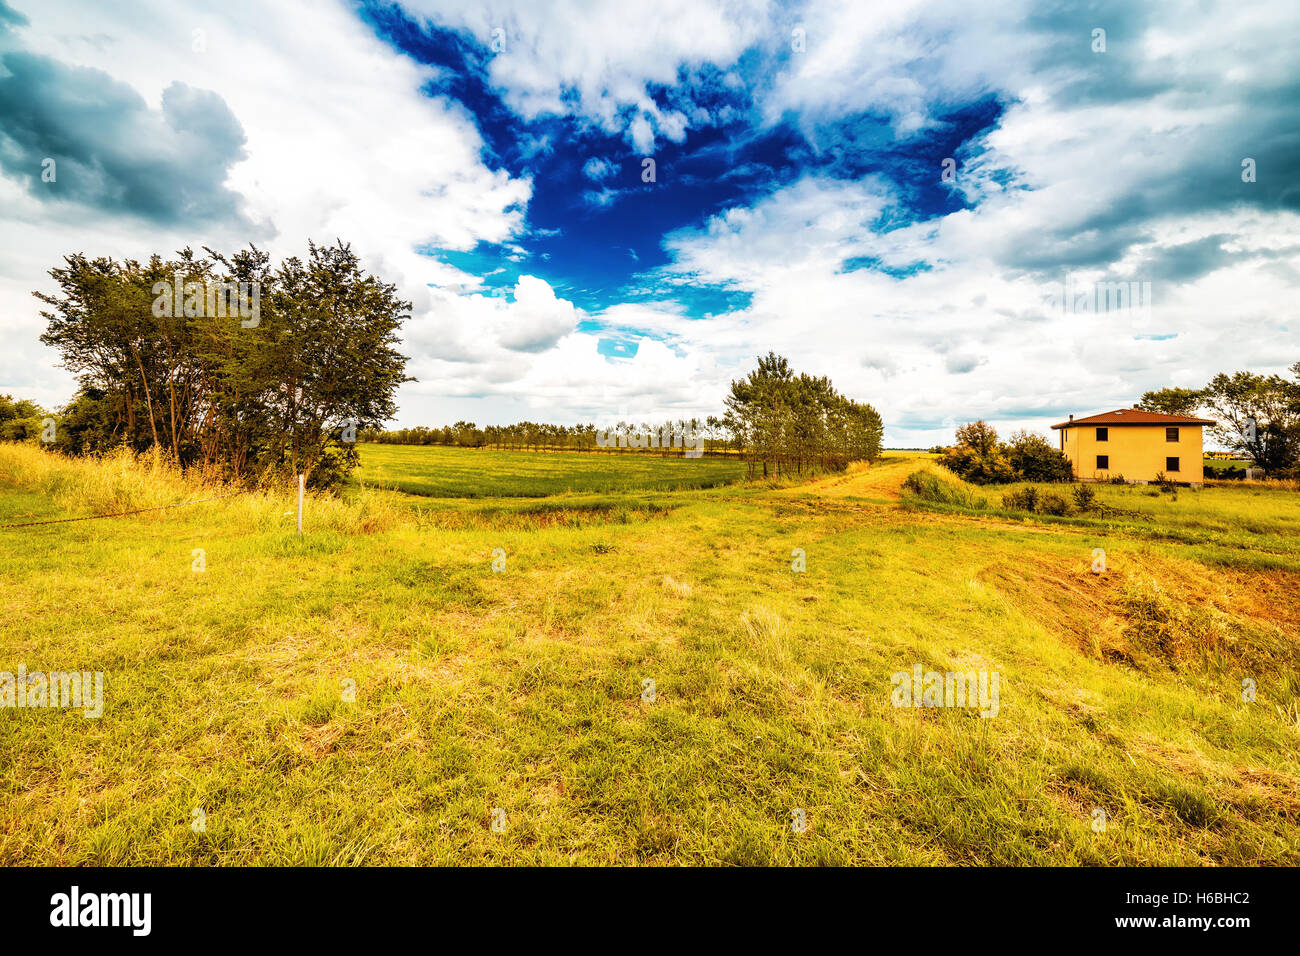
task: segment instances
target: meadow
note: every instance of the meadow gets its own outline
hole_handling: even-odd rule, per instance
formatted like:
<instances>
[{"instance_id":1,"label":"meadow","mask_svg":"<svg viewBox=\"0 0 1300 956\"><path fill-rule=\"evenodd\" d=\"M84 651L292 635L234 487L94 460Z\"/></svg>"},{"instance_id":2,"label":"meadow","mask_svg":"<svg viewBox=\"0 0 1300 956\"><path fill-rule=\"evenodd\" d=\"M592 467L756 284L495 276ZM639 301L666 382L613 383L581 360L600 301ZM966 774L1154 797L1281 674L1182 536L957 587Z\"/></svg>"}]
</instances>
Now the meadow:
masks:
<instances>
[{"instance_id":1,"label":"meadow","mask_svg":"<svg viewBox=\"0 0 1300 956\"><path fill-rule=\"evenodd\" d=\"M1295 864L1300 862L1300 496L1283 488L1218 486L1153 497L1140 488L1100 486L1108 512L1057 518L1003 510L993 489L983 510L923 501L902 490L917 469L947 477L925 455L899 455L794 486L745 483L683 461L366 446L359 481L342 500L310 497L304 537L294 535L291 492L264 492L122 518L0 529L4 641L0 669L103 671L104 716L92 720L70 710L0 709L0 863L207 864ZM178 503L222 492L152 461L71 462L29 446L0 445L0 524ZM998 673L1001 705L989 720L966 708L893 706L891 674L924 670Z\"/></svg>"},{"instance_id":2,"label":"meadow","mask_svg":"<svg viewBox=\"0 0 1300 956\"><path fill-rule=\"evenodd\" d=\"M360 445L362 465L354 474L360 484L393 489L414 495L434 497L543 497L570 492L615 492L629 490L677 490L713 487L735 481L744 474L745 465L736 460L668 458L651 451L624 454L565 452L523 452L486 449L370 443Z\"/></svg>"}]
</instances>

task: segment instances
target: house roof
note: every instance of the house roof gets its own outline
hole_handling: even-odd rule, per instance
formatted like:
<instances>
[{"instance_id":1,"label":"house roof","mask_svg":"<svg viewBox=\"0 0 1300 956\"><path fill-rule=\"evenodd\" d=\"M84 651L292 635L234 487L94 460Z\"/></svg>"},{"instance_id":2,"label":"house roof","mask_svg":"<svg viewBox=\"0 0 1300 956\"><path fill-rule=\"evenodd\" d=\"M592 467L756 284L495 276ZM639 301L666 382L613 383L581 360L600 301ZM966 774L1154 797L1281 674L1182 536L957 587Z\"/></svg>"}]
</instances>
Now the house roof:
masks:
<instances>
[{"instance_id":1,"label":"house roof","mask_svg":"<svg viewBox=\"0 0 1300 956\"><path fill-rule=\"evenodd\" d=\"M1053 430L1078 426L1109 426L1162 425L1214 425L1216 421L1186 416L1173 415L1137 408L1115 410L1080 418L1073 418L1068 421L1052 425Z\"/></svg>"}]
</instances>

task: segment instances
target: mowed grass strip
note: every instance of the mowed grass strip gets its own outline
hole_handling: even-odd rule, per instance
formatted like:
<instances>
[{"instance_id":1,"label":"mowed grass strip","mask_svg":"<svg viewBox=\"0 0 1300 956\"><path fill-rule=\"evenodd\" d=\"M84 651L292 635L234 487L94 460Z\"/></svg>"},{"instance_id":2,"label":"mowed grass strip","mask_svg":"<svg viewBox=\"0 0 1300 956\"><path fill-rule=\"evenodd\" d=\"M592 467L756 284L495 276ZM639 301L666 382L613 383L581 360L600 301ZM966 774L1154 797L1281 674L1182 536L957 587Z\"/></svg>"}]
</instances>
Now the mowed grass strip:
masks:
<instances>
[{"instance_id":1,"label":"mowed grass strip","mask_svg":"<svg viewBox=\"0 0 1300 956\"><path fill-rule=\"evenodd\" d=\"M6 638L0 670L103 670L105 715L89 721L76 711L0 709L0 863L327 864L471 863L704 864L1294 864L1300 861L1300 726L1290 657L1299 568L1271 572L1272 600L1247 599L1262 580L1245 569L1220 576L1180 542L1135 540L1107 530L914 511L879 497L895 484L892 471L826 503L759 487L657 494L662 510L590 508L581 519L546 524L520 518L509 503L404 510L391 502L308 503L306 537L293 536L289 500L219 502L149 517L24 529L0 540ZM963 709L892 707L891 674L924 669L998 671L1001 707L992 720ZM1205 659L1173 640L1210 600L1225 642ZM1108 551L1106 575L1089 570L1094 546ZM1257 700L1242 700L1243 675L1257 682ZM807 571L791 570L794 549L805 552ZM793 810L804 810L805 832L791 828ZM1244 650L1227 639L1237 630L1250 636ZM31 492L0 484L0 499Z\"/></svg>"},{"instance_id":2,"label":"mowed grass strip","mask_svg":"<svg viewBox=\"0 0 1300 956\"><path fill-rule=\"evenodd\" d=\"M368 443L360 446L361 465L356 480L367 485L396 489L409 494L436 497L542 497L564 493L599 493L632 490L678 490L716 487L739 480L745 473L744 463L735 460L671 458L648 452L611 454L607 453L534 452Z\"/></svg>"}]
</instances>

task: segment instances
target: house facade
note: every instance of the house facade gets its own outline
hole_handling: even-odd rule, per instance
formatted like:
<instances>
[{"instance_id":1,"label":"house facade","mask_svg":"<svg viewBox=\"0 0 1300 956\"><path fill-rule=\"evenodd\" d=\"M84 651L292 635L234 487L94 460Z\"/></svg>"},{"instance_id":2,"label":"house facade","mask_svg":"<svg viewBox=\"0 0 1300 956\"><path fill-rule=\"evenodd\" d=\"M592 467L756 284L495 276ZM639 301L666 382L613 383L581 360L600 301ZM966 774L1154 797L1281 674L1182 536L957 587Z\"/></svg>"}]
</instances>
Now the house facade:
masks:
<instances>
[{"instance_id":1,"label":"house facade","mask_svg":"<svg viewBox=\"0 0 1300 956\"><path fill-rule=\"evenodd\" d=\"M1071 420L1050 426L1060 432L1060 448L1071 461L1076 479L1083 481L1108 481L1118 478L1131 482L1153 482L1162 474L1171 481L1199 486L1203 479L1203 428L1216 424L1211 420L1172 415L1130 407Z\"/></svg>"}]
</instances>

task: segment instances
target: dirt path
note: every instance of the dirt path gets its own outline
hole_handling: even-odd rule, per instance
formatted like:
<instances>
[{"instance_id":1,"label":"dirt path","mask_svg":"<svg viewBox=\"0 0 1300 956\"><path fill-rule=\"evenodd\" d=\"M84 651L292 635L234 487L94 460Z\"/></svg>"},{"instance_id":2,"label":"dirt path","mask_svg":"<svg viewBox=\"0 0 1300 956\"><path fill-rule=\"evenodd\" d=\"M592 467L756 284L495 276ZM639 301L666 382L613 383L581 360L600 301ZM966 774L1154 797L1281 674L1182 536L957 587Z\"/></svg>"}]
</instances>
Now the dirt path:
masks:
<instances>
[{"instance_id":1,"label":"dirt path","mask_svg":"<svg viewBox=\"0 0 1300 956\"><path fill-rule=\"evenodd\" d=\"M874 464L858 463L850 466L845 472L812 481L805 484L781 490L779 494L794 495L809 495L832 498L857 497L896 500L901 499L901 486L906 477L914 471L924 467L927 459L909 456L883 457Z\"/></svg>"}]
</instances>

